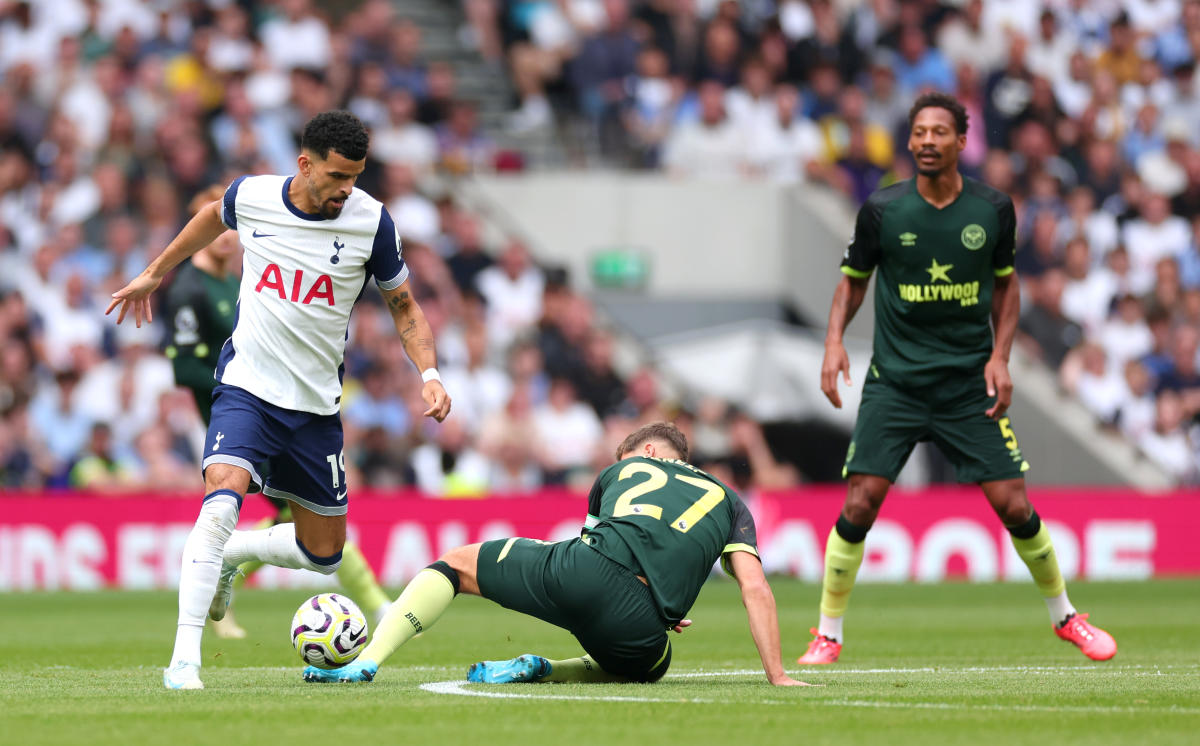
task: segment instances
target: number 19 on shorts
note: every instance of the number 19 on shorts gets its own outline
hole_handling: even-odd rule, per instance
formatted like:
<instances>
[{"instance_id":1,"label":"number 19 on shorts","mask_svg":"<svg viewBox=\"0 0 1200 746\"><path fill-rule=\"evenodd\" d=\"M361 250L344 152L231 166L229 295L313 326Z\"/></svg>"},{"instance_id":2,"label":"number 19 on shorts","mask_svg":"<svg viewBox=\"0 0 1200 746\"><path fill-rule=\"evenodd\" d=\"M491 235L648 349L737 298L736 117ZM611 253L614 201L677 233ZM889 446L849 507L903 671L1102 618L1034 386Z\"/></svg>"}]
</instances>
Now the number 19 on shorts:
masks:
<instances>
[{"instance_id":1,"label":"number 19 on shorts","mask_svg":"<svg viewBox=\"0 0 1200 746\"><path fill-rule=\"evenodd\" d=\"M344 478L345 471L344 450L334 454L329 454L325 459L329 463L331 472L332 486L335 490L339 489Z\"/></svg>"}]
</instances>

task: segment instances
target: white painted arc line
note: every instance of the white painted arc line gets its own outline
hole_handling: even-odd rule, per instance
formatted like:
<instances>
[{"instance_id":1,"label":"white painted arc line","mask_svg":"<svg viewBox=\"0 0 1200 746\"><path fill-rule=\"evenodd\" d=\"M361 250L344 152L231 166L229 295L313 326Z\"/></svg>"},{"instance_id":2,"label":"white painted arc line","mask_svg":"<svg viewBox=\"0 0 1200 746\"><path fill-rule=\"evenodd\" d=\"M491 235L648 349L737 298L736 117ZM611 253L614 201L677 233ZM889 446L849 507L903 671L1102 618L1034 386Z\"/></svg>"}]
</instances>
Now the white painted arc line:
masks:
<instances>
[{"instance_id":1,"label":"white painted arc line","mask_svg":"<svg viewBox=\"0 0 1200 746\"><path fill-rule=\"evenodd\" d=\"M598 696L519 693L508 691L491 691L463 688L470 682L457 680L422 684L419 689L436 694L447 694L487 698L512 699L598 701L656 703L711 703L715 700L687 698L664 698L606 695Z\"/></svg>"},{"instance_id":2,"label":"white painted arc line","mask_svg":"<svg viewBox=\"0 0 1200 746\"><path fill-rule=\"evenodd\" d=\"M1149 708L1084 706L994 705L978 705L937 702L899 702L852 700L830 700L818 699L813 701L813 705L871 709L920 709L966 711L1028 712L1106 714L1173 714L1200 715L1200 709L1173 706ZM465 688L469 682L459 680L421 684L419 688L430 693L500 699L634 702L643 703L671 703L716 704L724 701L698 698L660 698L656 697L563 695L490 691ZM761 701L755 704L796 706L800 701ZM730 672L726 675L735 675L739 672Z\"/></svg>"}]
</instances>

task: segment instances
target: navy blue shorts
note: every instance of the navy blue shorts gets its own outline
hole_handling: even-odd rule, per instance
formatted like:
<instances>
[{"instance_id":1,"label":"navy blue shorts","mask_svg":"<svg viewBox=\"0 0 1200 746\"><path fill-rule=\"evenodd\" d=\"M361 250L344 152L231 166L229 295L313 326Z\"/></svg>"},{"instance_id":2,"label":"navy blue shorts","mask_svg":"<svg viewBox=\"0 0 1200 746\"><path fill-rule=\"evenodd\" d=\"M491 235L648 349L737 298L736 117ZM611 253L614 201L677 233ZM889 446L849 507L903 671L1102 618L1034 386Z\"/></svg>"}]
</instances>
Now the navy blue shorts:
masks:
<instances>
[{"instance_id":1,"label":"navy blue shorts","mask_svg":"<svg viewBox=\"0 0 1200 746\"><path fill-rule=\"evenodd\" d=\"M288 500L320 515L344 515L348 512L343 450L343 433L340 414L320 415L282 408L264 401L240 388L220 383L214 390L210 424L207 431L202 469L214 463L230 464L247 470L266 496ZM265 485L256 465L264 463L270 467Z\"/></svg>"}]
</instances>

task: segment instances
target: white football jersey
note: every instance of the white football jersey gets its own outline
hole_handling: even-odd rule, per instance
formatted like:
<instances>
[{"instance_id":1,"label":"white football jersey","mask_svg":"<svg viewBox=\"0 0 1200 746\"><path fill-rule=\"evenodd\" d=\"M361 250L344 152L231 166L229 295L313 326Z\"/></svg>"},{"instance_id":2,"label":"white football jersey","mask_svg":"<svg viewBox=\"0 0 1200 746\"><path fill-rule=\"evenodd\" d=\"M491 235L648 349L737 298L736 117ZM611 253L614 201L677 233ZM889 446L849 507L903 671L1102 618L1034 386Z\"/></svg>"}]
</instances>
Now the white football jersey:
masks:
<instances>
[{"instance_id":1,"label":"white football jersey","mask_svg":"<svg viewBox=\"0 0 1200 746\"><path fill-rule=\"evenodd\" d=\"M385 207L360 189L353 189L338 218L328 219L301 211L287 196L292 177L265 175L239 177L226 190L221 218L229 228L237 230L244 253L238 305L232 336L223 346L215 374L217 381L236 386L278 407L324 415L338 412L342 391L343 360L351 310L371 275L382 290L396 289L408 278L398 234Z\"/></svg>"}]
</instances>

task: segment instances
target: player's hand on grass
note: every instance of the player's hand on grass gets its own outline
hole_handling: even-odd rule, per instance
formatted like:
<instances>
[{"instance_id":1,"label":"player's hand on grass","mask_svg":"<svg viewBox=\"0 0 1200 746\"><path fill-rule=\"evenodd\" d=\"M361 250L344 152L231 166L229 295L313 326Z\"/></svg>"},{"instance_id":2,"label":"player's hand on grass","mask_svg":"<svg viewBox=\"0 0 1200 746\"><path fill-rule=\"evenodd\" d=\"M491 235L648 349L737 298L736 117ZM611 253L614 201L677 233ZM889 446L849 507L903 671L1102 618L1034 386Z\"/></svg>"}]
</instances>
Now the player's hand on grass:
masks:
<instances>
[{"instance_id":1,"label":"player's hand on grass","mask_svg":"<svg viewBox=\"0 0 1200 746\"><path fill-rule=\"evenodd\" d=\"M793 679L785 674L779 674L775 676L769 676L768 679L771 684L775 686L824 686L818 684L814 685L809 683Z\"/></svg>"},{"instance_id":2,"label":"player's hand on grass","mask_svg":"<svg viewBox=\"0 0 1200 746\"><path fill-rule=\"evenodd\" d=\"M685 628L689 627L693 624L692 620L688 619L682 619L680 622L672 627L672 630L677 633L681 633Z\"/></svg>"},{"instance_id":3,"label":"player's hand on grass","mask_svg":"<svg viewBox=\"0 0 1200 746\"><path fill-rule=\"evenodd\" d=\"M847 386L852 385L849 370L849 359L843 344L835 341L827 341L825 345L825 352L822 365L821 376L821 389L835 408L841 408L842 404L838 390L838 374L841 373Z\"/></svg>"},{"instance_id":4,"label":"player's hand on grass","mask_svg":"<svg viewBox=\"0 0 1200 746\"><path fill-rule=\"evenodd\" d=\"M1007 362L998 358L990 358L984 371L988 397L997 397L994 405L985 412L988 417L995 420L1003 416L1011 403L1013 388L1013 384L1008 369Z\"/></svg>"},{"instance_id":5,"label":"player's hand on grass","mask_svg":"<svg viewBox=\"0 0 1200 746\"><path fill-rule=\"evenodd\" d=\"M122 323L128 313L132 308L135 325L140 329L143 319L148 323L152 321L152 312L149 298L153 292L161 284L161 278L156 278L144 271L123 288L112 294L113 300L105 311L105 315L109 314L120 304L120 309L117 320L117 324Z\"/></svg>"},{"instance_id":6,"label":"player's hand on grass","mask_svg":"<svg viewBox=\"0 0 1200 746\"><path fill-rule=\"evenodd\" d=\"M451 409L451 399L440 382L436 380L430 380L424 384L422 391L422 397L429 407L423 414L427 417L433 417L436 421L441 422L447 417Z\"/></svg>"}]
</instances>

